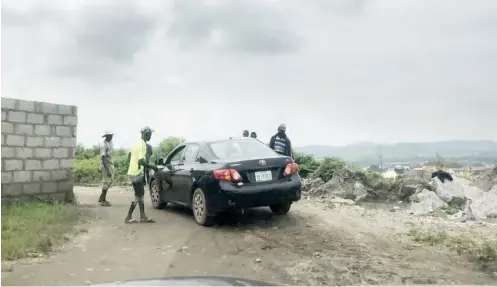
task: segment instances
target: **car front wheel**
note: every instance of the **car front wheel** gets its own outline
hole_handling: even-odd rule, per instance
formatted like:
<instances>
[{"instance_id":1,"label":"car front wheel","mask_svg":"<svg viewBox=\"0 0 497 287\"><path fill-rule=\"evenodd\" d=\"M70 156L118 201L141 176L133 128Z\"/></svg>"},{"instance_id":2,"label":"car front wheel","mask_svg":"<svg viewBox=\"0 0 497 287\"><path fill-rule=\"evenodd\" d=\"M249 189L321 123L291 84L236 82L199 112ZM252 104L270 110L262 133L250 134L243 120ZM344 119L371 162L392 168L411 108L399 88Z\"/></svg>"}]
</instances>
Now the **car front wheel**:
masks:
<instances>
[{"instance_id":1,"label":"car front wheel","mask_svg":"<svg viewBox=\"0 0 497 287\"><path fill-rule=\"evenodd\" d=\"M210 226L214 225L214 217L210 216L208 216L208 212L206 200L206 196L202 190L203 189L197 188L194 192L192 196L192 207L194 218L197 224L204 226Z\"/></svg>"},{"instance_id":2,"label":"car front wheel","mask_svg":"<svg viewBox=\"0 0 497 287\"><path fill-rule=\"evenodd\" d=\"M167 203L162 201L160 193L156 180L153 180L150 185L150 195L153 208L158 209L160 209L164 208L167 204Z\"/></svg>"},{"instance_id":3,"label":"car front wheel","mask_svg":"<svg viewBox=\"0 0 497 287\"><path fill-rule=\"evenodd\" d=\"M284 214L288 213L291 207L291 203L289 202L285 202L283 203L282 203L271 205L270 206L271 211L276 214Z\"/></svg>"}]
</instances>

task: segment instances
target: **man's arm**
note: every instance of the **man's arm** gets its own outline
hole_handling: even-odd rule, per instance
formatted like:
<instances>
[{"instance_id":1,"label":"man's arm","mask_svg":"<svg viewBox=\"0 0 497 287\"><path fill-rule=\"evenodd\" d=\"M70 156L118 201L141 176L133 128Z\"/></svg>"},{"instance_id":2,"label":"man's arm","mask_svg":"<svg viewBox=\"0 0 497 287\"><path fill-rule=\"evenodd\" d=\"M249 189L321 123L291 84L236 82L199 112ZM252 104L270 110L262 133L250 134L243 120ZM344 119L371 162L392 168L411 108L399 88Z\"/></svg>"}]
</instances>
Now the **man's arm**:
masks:
<instances>
[{"instance_id":1,"label":"man's arm","mask_svg":"<svg viewBox=\"0 0 497 287\"><path fill-rule=\"evenodd\" d=\"M269 145L270 148L274 150L274 148L275 136L273 135L270 140Z\"/></svg>"},{"instance_id":2,"label":"man's arm","mask_svg":"<svg viewBox=\"0 0 497 287\"><path fill-rule=\"evenodd\" d=\"M139 159L138 163L139 165L149 169L151 169L155 171L159 170L158 169L155 165L150 164L147 162L146 162L144 158L140 159Z\"/></svg>"},{"instance_id":3,"label":"man's arm","mask_svg":"<svg viewBox=\"0 0 497 287\"><path fill-rule=\"evenodd\" d=\"M111 175L110 170L108 166L108 163L106 159L107 155L106 150L106 146L104 142L104 144L100 149L101 161L103 166L108 175Z\"/></svg>"}]
</instances>

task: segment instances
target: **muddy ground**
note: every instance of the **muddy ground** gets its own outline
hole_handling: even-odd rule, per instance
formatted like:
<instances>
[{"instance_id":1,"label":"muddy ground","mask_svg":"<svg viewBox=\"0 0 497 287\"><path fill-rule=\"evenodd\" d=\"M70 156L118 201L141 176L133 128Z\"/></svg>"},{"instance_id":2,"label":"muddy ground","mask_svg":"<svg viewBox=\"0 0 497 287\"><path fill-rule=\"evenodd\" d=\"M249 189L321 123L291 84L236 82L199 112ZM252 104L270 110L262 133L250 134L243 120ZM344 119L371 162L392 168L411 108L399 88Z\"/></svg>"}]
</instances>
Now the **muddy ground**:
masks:
<instances>
[{"instance_id":1,"label":"muddy ground","mask_svg":"<svg viewBox=\"0 0 497 287\"><path fill-rule=\"evenodd\" d=\"M414 218L401 209L394 212L388 211L388 206L360 206L344 205L336 207L322 201L305 199L295 204L287 216L273 216L268 208L255 209L240 217L238 225L231 225L227 219L219 225L209 228L199 226L193 221L191 212L184 208L171 206L163 210L153 210L150 206L148 196L146 200L149 215L157 220L157 224L141 224L125 225L123 221L132 194L128 187L113 188L108 199L114 204L109 208L94 205L100 189L89 187L77 187L75 191L81 204L87 204L93 218L91 222L78 227L83 233L66 244L49 257L11 263L10 272L2 272L2 285L79 285L183 275L214 275L249 278L278 284L301 285L412 284L497 284L497 277L490 272L483 273L475 264L439 246L430 246L414 242L405 234L413 229L430 227L447 230L454 233L465 232L480 237L493 237L497 228L496 223L462 223L445 219Z\"/></svg>"}]
</instances>

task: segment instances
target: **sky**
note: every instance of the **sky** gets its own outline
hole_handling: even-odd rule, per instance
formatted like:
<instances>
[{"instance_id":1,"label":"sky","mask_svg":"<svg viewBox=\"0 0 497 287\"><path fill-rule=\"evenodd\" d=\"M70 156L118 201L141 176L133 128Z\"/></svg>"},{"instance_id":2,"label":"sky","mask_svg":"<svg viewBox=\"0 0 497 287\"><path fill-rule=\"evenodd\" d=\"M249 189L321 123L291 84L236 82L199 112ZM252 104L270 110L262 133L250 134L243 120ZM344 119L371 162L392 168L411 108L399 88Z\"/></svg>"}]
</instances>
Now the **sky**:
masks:
<instances>
[{"instance_id":1,"label":"sky","mask_svg":"<svg viewBox=\"0 0 497 287\"><path fill-rule=\"evenodd\" d=\"M313 144L340 145L366 141L383 143L432 141L466 139L497 139L497 1L492 0L151 0L2 0L1 23L1 96L78 106L78 142L90 146L100 142L104 130L115 132L114 145L127 148L139 139L141 127L150 126L155 130L150 143L155 144L167 136L180 136L192 141L218 139L241 135L244 129L256 132L261 140L268 142L280 123L287 124L287 133L295 147Z\"/></svg>"}]
</instances>

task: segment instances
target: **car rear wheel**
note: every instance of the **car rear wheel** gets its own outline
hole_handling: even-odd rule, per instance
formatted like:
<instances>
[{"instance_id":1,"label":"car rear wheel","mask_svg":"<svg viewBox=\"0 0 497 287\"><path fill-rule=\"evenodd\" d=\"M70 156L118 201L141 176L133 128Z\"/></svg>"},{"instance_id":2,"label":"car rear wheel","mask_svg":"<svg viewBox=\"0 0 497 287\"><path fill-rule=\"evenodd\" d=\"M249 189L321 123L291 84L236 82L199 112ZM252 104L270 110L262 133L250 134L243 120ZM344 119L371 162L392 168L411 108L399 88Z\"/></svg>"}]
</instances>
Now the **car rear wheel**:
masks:
<instances>
[{"instance_id":1,"label":"car rear wheel","mask_svg":"<svg viewBox=\"0 0 497 287\"><path fill-rule=\"evenodd\" d=\"M167 204L167 202L164 202L162 201L158 186L156 180L153 180L150 185L150 195L153 208L157 209L161 209L164 208Z\"/></svg>"},{"instance_id":2,"label":"car rear wheel","mask_svg":"<svg viewBox=\"0 0 497 287\"><path fill-rule=\"evenodd\" d=\"M214 217L210 216L208 216L208 212L207 208L206 199L204 192L199 188L197 188L194 192L192 198L192 207L194 218L197 224L204 226L210 226L214 225Z\"/></svg>"},{"instance_id":3,"label":"car rear wheel","mask_svg":"<svg viewBox=\"0 0 497 287\"><path fill-rule=\"evenodd\" d=\"M284 214L288 213L291 207L291 203L289 202L283 202L283 203L271 205L270 206L271 211L276 214Z\"/></svg>"}]
</instances>

